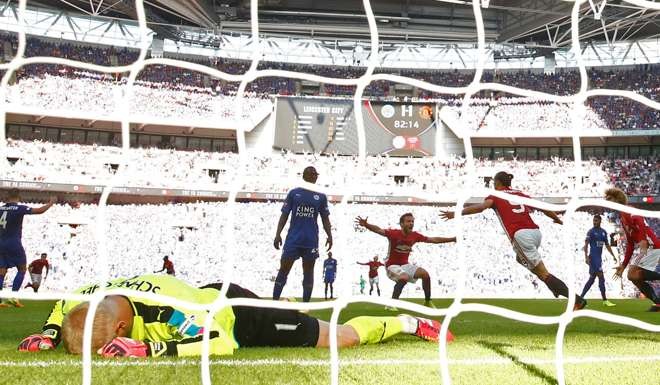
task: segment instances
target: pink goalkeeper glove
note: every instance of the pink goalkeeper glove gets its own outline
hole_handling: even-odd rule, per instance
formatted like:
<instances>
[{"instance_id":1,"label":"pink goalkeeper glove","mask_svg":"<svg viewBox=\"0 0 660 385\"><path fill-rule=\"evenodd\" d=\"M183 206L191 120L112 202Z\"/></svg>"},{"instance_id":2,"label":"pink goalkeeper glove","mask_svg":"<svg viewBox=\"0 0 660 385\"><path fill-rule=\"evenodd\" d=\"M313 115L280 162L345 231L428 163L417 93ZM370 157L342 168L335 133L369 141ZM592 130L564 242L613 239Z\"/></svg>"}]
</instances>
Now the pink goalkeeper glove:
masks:
<instances>
[{"instance_id":1,"label":"pink goalkeeper glove","mask_svg":"<svg viewBox=\"0 0 660 385\"><path fill-rule=\"evenodd\" d=\"M147 357L148 353L148 345L141 341L137 341L126 337L117 337L99 349L97 353L104 357Z\"/></svg>"},{"instance_id":2,"label":"pink goalkeeper glove","mask_svg":"<svg viewBox=\"0 0 660 385\"><path fill-rule=\"evenodd\" d=\"M51 338L38 334L33 334L23 339L19 345L18 350L20 352L37 352L43 350L52 350L56 348Z\"/></svg>"}]
</instances>

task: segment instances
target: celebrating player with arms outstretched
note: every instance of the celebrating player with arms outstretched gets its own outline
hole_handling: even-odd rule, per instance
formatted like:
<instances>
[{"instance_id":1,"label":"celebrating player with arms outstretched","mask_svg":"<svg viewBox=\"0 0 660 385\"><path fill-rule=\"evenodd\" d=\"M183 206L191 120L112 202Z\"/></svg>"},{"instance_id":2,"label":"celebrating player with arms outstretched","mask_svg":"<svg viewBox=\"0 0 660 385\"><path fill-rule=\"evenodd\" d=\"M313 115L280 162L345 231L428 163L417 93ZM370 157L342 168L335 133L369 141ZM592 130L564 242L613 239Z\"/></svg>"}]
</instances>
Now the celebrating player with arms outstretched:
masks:
<instances>
[{"instance_id":1,"label":"celebrating player with arms outstretched","mask_svg":"<svg viewBox=\"0 0 660 385\"><path fill-rule=\"evenodd\" d=\"M605 289L605 283L602 268L602 254L603 246L605 246L616 262L616 258L608 242L608 234L604 229L600 227L601 219L601 215L595 215L593 219L593 228L588 231L584 246L585 260L589 267L589 271L590 277L583 289L581 296L584 298L594 282L595 278L598 277L600 290L604 305L610 307L617 305L607 300Z\"/></svg>"},{"instance_id":2,"label":"celebrating player with arms outstretched","mask_svg":"<svg viewBox=\"0 0 660 385\"><path fill-rule=\"evenodd\" d=\"M360 226L389 239L389 244L388 257L385 262L388 277L392 280L396 282L392 296L393 299L398 299L405 285L409 282L414 283L421 278L425 297L425 306L434 307L431 301L431 291L430 276L426 270L414 264L409 263L409 257L413 245L418 242L425 243L432 243L437 244L442 243L455 242L457 238L431 237L427 237L414 231L414 216L410 213L406 213L401 216L399 222L401 229L383 229L375 225L368 223L367 218L357 217L355 222Z\"/></svg>"},{"instance_id":3,"label":"celebrating player with arms outstretched","mask_svg":"<svg viewBox=\"0 0 660 385\"><path fill-rule=\"evenodd\" d=\"M470 206L462 209L462 215L468 215L480 213L485 210L491 208L496 212L512 244L517 257L516 260L543 281L552 292L555 297L561 296L568 297L568 289L564 282L558 279L547 270L538 251L542 237L539 228L529 215L530 209L523 205L515 205L504 199L491 195L480 204ZM526 194L511 188L512 174L501 171L494 175L495 189L504 193L529 198ZM553 211L540 210L558 224L563 224L560 218ZM583 298L576 295L575 309L583 309L586 303ZM454 212L443 211L441 216L447 220L454 218Z\"/></svg>"},{"instance_id":4,"label":"celebrating player with arms outstretched","mask_svg":"<svg viewBox=\"0 0 660 385\"><path fill-rule=\"evenodd\" d=\"M369 266L369 280L370 288L369 295L371 295L373 291L374 285L376 286L378 296L380 296L380 292L378 274L378 268L385 265L378 261L378 256L374 256L373 260L365 263L358 262L356 264Z\"/></svg>"},{"instance_id":5,"label":"celebrating player with arms outstretched","mask_svg":"<svg viewBox=\"0 0 660 385\"><path fill-rule=\"evenodd\" d=\"M332 237L327 198L325 194L319 193L301 188L295 188L288 193L281 211L281 215L278 223L273 246L278 250L282 244L281 233L291 212L292 216L287 236L283 246L279 271L274 284L273 295L273 300L279 300L290 270L297 259L302 257L303 271L303 302L309 302L312 294L314 279L314 268L315 262L318 257L318 228L317 219L320 214L326 235L326 244L328 252L332 246ZM304 169L302 177L308 183L316 183L319 174L314 167L310 166Z\"/></svg>"},{"instance_id":6,"label":"celebrating player with arms outstretched","mask_svg":"<svg viewBox=\"0 0 660 385\"><path fill-rule=\"evenodd\" d=\"M660 273L654 271L657 267L660 257L660 242L654 232L648 227L643 217L636 215L632 215L624 212L620 212L621 223L626 237L626 249L622 263L616 270L615 279L621 278L622 274L626 267L630 264L628 271L627 278L648 298L655 303L649 310L655 312L660 311L660 299L655 293L653 287L649 285L649 281L655 281L660 280ZM628 202L626 194L622 190L615 188L609 188L605 193L606 200L624 205ZM638 256L631 260L636 247L639 248Z\"/></svg>"},{"instance_id":7,"label":"celebrating player with arms outstretched","mask_svg":"<svg viewBox=\"0 0 660 385\"><path fill-rule=\"evenodd\" d=\"M109 295L100 302L95 314L92 335L92 351L106 357L126 357L201 356L203 326L208 315L207 311L180 308L167 302L147 299L137 296ZM255 307L251 306L227 306L214 314L209 333L209 352L213 355L231 355L238 347L328 347L330 343L330 324L294 310ZM408 315L400 315L395 317L377 317L363 316L354 318L337 328L337 342L339 347L345 347L379 343L397 334L412 334L429 341L438 341L440 322ZM18 351L35 352L55 349L61 340L67 352L78 355L82 352L83 330L89 304L77 301L61 300L56 303L41 333L28 336L19 345ZM130 278L120 278L106 283L107 290L117 288L154 293L198 304L210 304L217 299L223 283L213 283L197 289L170 275L144 275ZM227 292L227 298L260 298L250 291L231 283ZM92 294L100 287L93 283L76 291L82 294ZM447 334L448 341L453 340L453 335Z\"/></svg>"},{"instance_id":8,"label":"celebrating player with arms outstretched","mask_svg":"<svg viewBox=\"0 0 660 385\"><path fill-rule=\"evenodd\" d=\"M48 275L50 267L49 263L47 259L47 253L42 253L40 258L33 261L29 264L28 269L30 273L31 282L25 288L32 288L34 292L38 292L40 286L43 278L44 281ZM45 268L46 272L42 278L43 269Z\"/></svg>"}]
</instances>

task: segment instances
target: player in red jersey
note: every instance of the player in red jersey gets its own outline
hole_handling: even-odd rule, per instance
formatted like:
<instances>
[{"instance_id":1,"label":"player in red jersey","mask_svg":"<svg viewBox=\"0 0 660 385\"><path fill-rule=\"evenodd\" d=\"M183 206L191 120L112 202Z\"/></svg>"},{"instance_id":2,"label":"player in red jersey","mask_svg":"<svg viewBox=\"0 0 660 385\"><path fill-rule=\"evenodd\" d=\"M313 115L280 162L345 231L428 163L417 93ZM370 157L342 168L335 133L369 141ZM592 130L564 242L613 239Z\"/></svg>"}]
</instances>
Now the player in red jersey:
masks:
<instances>
[{"instance_id":1,"label":"player in red jersey","mask_svg":"<svg viewBox=\"0 0 660 385\"><path fill-rule=\"evenodd\" d=\"M409 263L409 255L412 250L412 246L417 242L438 244L441 243L456 242L456 238L432 237L427 237L414 231L414 216L410 213L406 213L401 216L399 222L401 229L383 229L367 222L367 218L357 217L355 222L359 225L373 232L388 238L389 244L388 257L385 262L387 276L392 280L396 282L392 297L394 299L398 299L404 287L408 282L415 283L418 279L422 279L422 285L425 295L425 306L434 307L431 301L431 291L430 276L426 270L414 264Z\"/></svg>"},{"instance_id":2,"label":"player in red jersey","mask_svg":"<svg viewBox=\"0 0 660 385\"><path fill-rule=\"evenodd\" d=\"M476 214L490 208L495 210L512 244L517 257L516 261L528 269L546 284L555 297L561 296L568 297L568 289L564 282L552 275L546 268L538 251L542 237L539 228L529 215L531 209L523 205L513 204L506 200L490 195L480 204L470 206L462 209L462 215ZM520 191L511 188L511 181L514 175L501 171L494 176L495 189L508 194L528 198L530 197ZM544 210L539 210L558 224L564 224L555 212ZM586 306L586 301L576 294L575 309L579 310ZM454 212L443 211L441 215L446 220L454 218Z\"/></svg>"},{"instance_id":3,"label":"player in red jersey","mask_svg":"<svg viewBox=\"0 0 660 385\"><path fill-rule=\"evenodd\" d=\"M649 285L649 281L655 281L660 280L660 273L655 271L660 260L660 242L653 230L648 227L643 217L622 212L620 212L621 223L626 237L626 249L622 263L617 268L614 276L615 280L621 278L623 272L629 265L627 277L647 298L654 302L654 306L649 310L655 312L660 311L660 299L655 293L653 287ZM611 188L605 191L605 200L625 205L628 203L626 194L621 190L617 188ZM631 259L637 247L639 250L635 258Z\"/></svg>"},{"instance_id":4,"label":"player in red jersey","mask_svg":"<svg viewBox=\"0 0 660 385\"><path fill-rule=\"evenodd\" d=\"M165 273L170 275L175 276L175 272L173 263L170 261L168 256L163 257L163 264L162 269L158 271L154 271L154 273L159 273L163 271L167 271Z\"/></svg>"},{"instance_id":5,"label":"player in red jersey","mask_svg":"<svg viewBox=\"0 0 660 385\"><path fill-rule=\"evenodd\" d=\"M372 295L374 285L376 285L377 293L380 297L379 279L378 274L378 268L385 265L378 260L378 256L374 256L373 260L365 263L357 262L357 264L362 265L369 266L369 275L368 273L369 279L370 288L369 295Z\"/></svg>"},{"instance_id":6,"label":"player in red jersey","mask_svg":"<svg viewBox=\"0 0 660 385\"><path fill-rule=\"evenodd\" d=\"M29 264L28 269L30 274L31 282L25 288L32 288L35 293L38 292L41 282L46 279L49 272L49 264L47 258L47 253L42 253L40 258L33 261ZM44 267L46 269L46 273L42 275Z\"/></svg>"}]
</instances>

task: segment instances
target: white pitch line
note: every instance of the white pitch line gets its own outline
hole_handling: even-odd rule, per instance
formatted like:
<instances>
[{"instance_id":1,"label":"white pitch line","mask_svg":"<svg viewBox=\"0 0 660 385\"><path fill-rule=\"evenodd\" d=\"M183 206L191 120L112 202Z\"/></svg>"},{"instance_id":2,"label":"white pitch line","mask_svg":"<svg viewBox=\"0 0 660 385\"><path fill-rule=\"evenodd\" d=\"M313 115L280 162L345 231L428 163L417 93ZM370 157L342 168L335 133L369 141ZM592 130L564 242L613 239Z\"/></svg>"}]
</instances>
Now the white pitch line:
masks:
<instances>
[{"instance_id":1,"label":"white pitch line","mask_svg":"<svg viewBox=\"0 0 660 385\"><path fill-rule=\"evenodd\" d=\"M257 367L281 365L291 365L312 367L317 366L330 366L330 360L296 360L274 359L258 359L254 360L211 360L210 364L216 366L247 367ZM185 366L196 366L200 365L201 360L183 359L175 361L129 360L111 360L93 361L93 365L99 367L127 367L160 366L170 367ZM425 360L391 359L349 359L340 361L340 366L377 366L410 365L435 366L439 365L438 360L430 359ZM635 356L571 357L563 359L566 364L612 363L621 362L651 362L660 361L660 354L650 356ZM53 360L51 361L0 361L0 368L17 367L24 367L81 366L81 360ZM516 363L507 358L485 358L483 359L465 359L449 360L449 365L458 366L503 365L512 365ZM520 363L539 365L548 365L556 363L553 359L521 358Z\"/></svg>"}]
</instances>

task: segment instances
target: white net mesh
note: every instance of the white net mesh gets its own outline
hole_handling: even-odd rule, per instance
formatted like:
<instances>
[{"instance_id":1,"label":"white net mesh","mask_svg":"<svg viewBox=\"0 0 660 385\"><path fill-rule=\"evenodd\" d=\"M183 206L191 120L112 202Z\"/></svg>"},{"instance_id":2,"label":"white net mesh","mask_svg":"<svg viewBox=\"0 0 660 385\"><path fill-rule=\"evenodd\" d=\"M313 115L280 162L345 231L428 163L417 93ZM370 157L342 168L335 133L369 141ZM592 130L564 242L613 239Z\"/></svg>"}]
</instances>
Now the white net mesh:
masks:
<instances>
[{"instance_id":1,"label":"white net mesh","mask_svg":"<svg viewBox=\"0 0 660 385\"><path fill-rule=\"evenodd\" d=\"M242 111L246 84L260 77L286 77L338 85L357 86L353 100L358 129L359 157L357 172L362 173L365 166L366 146L364 125L360 103L366 87L373 81L383 80L410 85L442 94L463 95L463 117L467 116L470 98L481 90L491 90L563 103L572 103L574 166L575 183L571 186L570 199L566 205L554 205L484 189L475 191L470 182L476 177L468 122L458 121L465 129L463 139L467 161L467 172L462 176L464 188L457 194L456 207L462 207L469 197L493 194L516 203L547 210L566 211L564 221L569 224L577 209L584 206L600 206L643 216L660 218L660 213L630 208L600 200L581 200L578 195L582 173L580 147L580 123L583 119L584 103L588 98L600 95L619 96L631 99L655 109L660 109L660 103L634 92L608 89L588 89L588 79L580 48L579 22L580 8L587 0L577 1L573 5L571 34L573 51L579 64L580 82L579 92L569 96L559 96L493 83L480 83L487 55L480 1L472 2L478 37L477 46L479 60L473 80L467 87L447 87L401 76L373 73L379 62L379 37L373 12L369 0L363 0L364 11L369 24L371 52L364 75L354 79L328 78L309 74L278 70L256 70L261 56L259 38L258 0L251 0L252 53L252 62L247 72L241 75L232 75L201 65L163 58L147 59L148 40L143 1L135 0L140 32L138 60L129 65L109 67L50 57L25 57L26 40L25 23L21 16L25 11L27 0L20 0L19 7L18 50L12 61L0 67L6 70L1 86L2 107L0 118L2 154L7 150L4 131L6 114L11 111L5 102L9 79L20 66L36 63L60 64L101 73L129 72L126 94L116 93L115 109L110 115L122 124L122 157L116 175L105 188L101 197L96 218L95 235L98 246L97 277L102 288L109 277L109 258L106 235L109 228L106 203L113 187L121 184L127 162L126 154L129 148L130 103L133 85L140 71L147 65L160 64L185 68L228 81L240 82L234 106L236 111ZM465 311L484 312L524 322L540 324L558 324L555 361L558 384L565 384L563 345L565 331L569 323L576 317L590 317L631 326L653 332L660 332L660 326L625 317L590 310L572 311L575 294L571 289L566 309L561 315L553 317L534 316L490 305L462 302L468 264L464 262L458 272L456 294L453 302L447 309L431 309L408 302L350 295L350 283L347 279L338 292L347 294L332 302L304 304L245 299L225 299L226 284L218 300L210 306L188 303L150 293L139 293L125 290L99 291L90 296L75 295L55 292L34 294L12 293L15 297L29 299L51 299L88 300L92 303L86 319L83 354L83 385L91 384L92 378L91 323L99 301L110 293L163 301L190 310L208 310L211 316L206 319L202 360L202 381L204 385L211 384L209 353L209 333L213 315L226 305L237 305L299 309L332 309L330 340L331 346L331 384L339 383L339 359L337 347L337 324L340 311L352 302L368 302L393 306L431 316L444 316L438 350L438 359L444 384L451 384L446 341L447 332L453 318ZM235 248L235 222L240 219L235 206L237 192L245 181L238 177L231 185L225 187L230 191L222 240L225 255L230 256L219 275L224 282L231 282L235 272L232 267L240 251ZM341 214L357 188L356 183L324 189L316 185L304 183L301 187L329 194L343 194L343 202L334 209L339 213L337 227L345 232L352 228L350 217ZM463 219L456 215L457 259L466 261L468 257L463 238ZM244 124L239 117L234 124L242 164L247 163ZM626 0L632 4L650 9L660 10L660 3L637 0ZM348 245L337 244L338 254L350 255ZM571 231L565 231L564 244L570 244ZM574 277L574 268L570 264L566 275ZM418 195L429 199L429 194L420 190ZM601 8L596 7L596 14L600 15ZM572 278L567 286L574 287Z\"/></svg>"}]
</instances>

